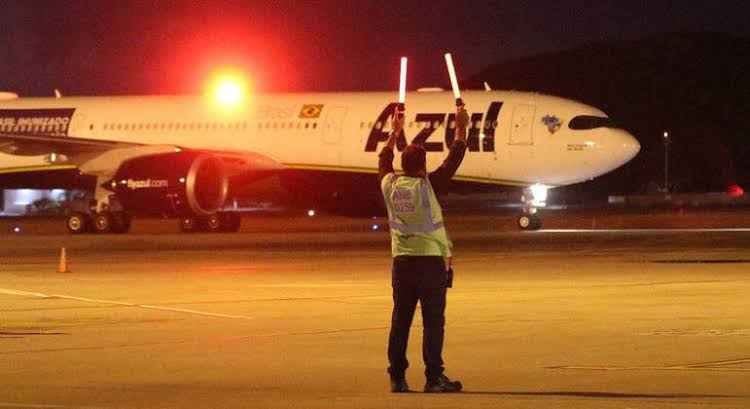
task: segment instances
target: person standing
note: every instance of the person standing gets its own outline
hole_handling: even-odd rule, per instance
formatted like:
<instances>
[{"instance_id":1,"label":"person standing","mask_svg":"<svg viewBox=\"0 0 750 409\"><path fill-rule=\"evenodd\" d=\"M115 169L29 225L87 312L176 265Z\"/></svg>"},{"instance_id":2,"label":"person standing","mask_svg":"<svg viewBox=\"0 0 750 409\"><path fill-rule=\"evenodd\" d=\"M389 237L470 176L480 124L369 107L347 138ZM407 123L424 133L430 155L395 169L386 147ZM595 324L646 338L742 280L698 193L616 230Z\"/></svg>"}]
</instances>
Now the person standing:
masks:
<instances>
[{"instance_id":1,"label":"person standing","mask_svg":"<svg viewBox=\"0 0 750 409\"><path fill-rule=\"evenodd\" d=\"M421 144L409 144L401 155L402 174L396 174L393 169L394 147L403 127L404 121L403 112L393 112L393 130L379 156L379 180L388 211L393 262L392 267L393 306L388 348L389 369L391 392L409 392L409 387L404 377L409 364L406 355L409 333L417 302L421 305L424 331L422 346L426 380L424 391L429 393L446 392L461 392L462 384L445 376L442 355L444 335L447 282L447 273L450 266L452 244L449 239L443 221L442 211L436 195L447 190L451 179L462 162L466 149L466 138L469 116L462 104L457 108L454 140L450 147L449 155L436 170L428 174L426 169L426 151Z\"/></svg>"}]
</instances>

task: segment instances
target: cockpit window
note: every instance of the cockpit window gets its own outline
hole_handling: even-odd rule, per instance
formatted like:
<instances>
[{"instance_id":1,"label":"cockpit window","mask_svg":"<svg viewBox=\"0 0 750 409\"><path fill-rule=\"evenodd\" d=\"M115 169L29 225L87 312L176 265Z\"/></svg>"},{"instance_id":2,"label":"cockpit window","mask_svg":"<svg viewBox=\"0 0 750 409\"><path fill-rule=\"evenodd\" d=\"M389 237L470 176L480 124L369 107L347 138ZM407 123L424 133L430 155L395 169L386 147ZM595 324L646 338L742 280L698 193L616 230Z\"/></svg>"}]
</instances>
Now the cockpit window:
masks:
<instances>
[{"instance_id":1,"label":"cockpit window","mask_svg":"<svg viewBox=\"0 0 750 409\"><path fill-rule=\"evenodd\" d=\"M604 127L609 128L615 128L617 127L613 121L610 118L594 116L583 115L572 118L569 123L569 128L575 130L587 130Z\"/></svg>"}]
</instances>

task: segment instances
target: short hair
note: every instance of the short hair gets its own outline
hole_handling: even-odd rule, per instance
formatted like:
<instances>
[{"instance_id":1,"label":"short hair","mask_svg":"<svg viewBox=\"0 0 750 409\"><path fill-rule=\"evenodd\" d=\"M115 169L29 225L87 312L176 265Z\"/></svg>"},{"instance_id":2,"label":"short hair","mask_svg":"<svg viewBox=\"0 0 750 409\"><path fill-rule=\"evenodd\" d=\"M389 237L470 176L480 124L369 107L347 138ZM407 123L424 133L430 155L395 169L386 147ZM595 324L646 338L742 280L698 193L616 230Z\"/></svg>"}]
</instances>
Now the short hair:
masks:
<instances>
[{"instance_id":1,"label":"short hair","mask_svg":"<svg viewBox=\"0 0 750 409\"><path fill-rule=\"evenodd\" d=\"M424 148L421 144L409 144L404 150L401 156L401 165L404 171L408 173L415 173L425 168L426 166L426 152Z\"/></svg>"}]
</instances>

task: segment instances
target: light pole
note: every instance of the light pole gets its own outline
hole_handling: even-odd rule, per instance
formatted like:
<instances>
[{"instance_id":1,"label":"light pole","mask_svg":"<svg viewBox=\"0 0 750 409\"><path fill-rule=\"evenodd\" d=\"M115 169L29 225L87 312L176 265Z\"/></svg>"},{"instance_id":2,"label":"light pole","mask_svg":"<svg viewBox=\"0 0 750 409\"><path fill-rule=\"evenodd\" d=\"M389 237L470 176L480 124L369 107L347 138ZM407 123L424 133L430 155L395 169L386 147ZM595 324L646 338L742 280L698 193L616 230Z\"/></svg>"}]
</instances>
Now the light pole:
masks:
<instances>
[{"instance_id":1,"label":"light pole","mask_svg":"<svg viewBox=\"0 0 750 409\"><path fill-rule=\"evenodd\" d=\"M670 193L669 192L669 182L668 161L669 133L666 131L663 132L664 152L664 184L663 189L666 194Z\"/></svg>"}]
</instances>

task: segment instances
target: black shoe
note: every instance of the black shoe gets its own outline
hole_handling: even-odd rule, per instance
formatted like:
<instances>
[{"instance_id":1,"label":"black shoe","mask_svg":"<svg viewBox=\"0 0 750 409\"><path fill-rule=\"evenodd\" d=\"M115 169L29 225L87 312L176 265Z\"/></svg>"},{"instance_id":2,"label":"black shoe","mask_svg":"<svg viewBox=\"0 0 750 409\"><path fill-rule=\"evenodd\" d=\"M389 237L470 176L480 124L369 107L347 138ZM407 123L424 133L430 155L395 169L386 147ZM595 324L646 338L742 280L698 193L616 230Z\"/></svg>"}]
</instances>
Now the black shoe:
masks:
<instances>
[{"instance_id":1,"label":"black shoe","mask_svg":"<svg viewBox=\"0 0 750 409\"><path fill-rule=\"evenodd\" d=\"M390 383L391 392L395 393L399 393L410 392L408 384L405 377L399 377L393 378L392 376Z\"/></svg>"},{"instance_id":2,"label":"black shoe","mask_svg":"<svg viewBox=\"0 0 750 409\"><path fill-rule=\"evenodd\" d=\"M437 379L429 380L425 383L424 390L425 393L456 393L462 391L462 385L460 381L452 381L444 375L440 375Z\"/></svg>"}]
</instances>

